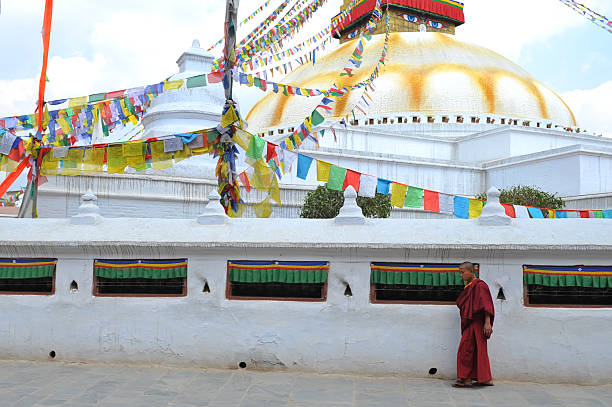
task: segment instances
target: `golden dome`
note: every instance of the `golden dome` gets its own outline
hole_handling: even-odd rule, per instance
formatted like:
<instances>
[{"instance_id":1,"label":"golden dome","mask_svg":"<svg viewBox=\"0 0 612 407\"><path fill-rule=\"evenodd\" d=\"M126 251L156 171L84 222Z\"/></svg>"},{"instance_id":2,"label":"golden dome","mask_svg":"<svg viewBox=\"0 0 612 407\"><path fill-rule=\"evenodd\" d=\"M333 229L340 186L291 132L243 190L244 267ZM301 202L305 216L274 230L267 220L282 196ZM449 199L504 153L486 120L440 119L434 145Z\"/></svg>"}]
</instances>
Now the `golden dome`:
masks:
<instances>
[{"instance_id":1,"label":"golden dome","mask_svg":"<svg viewBox=\"0 0 612 407\"><path fill-rule=\"evenodd\" d=\"M369 117L391 113L420 113L428 115L445 114L490 114L515 119L544 119L567 127L576 126L574 115L560 97L532 77L516 64L488 49L459 41L448 35L437 33L404 33L390 33L388 59L374 83L375 91L370 93L373 99L367 112ZM328 54L318 59L315 66L308 64L303 65L285 77L282 83L298 87L328 89L335 83L340 87L365 80L373 70L380 56L385 35L375 35L366 45L362 64L353 77L338 77L354 49L356 40L346 42ZM302 121L319 103L321 97L285 96L281 94L269 93L252 108L247 117L248 125L256 131ZM334 103L333 117L340 118L350 113L362 94L362 90L356 90Z\"/></svg>"}]
</instances>

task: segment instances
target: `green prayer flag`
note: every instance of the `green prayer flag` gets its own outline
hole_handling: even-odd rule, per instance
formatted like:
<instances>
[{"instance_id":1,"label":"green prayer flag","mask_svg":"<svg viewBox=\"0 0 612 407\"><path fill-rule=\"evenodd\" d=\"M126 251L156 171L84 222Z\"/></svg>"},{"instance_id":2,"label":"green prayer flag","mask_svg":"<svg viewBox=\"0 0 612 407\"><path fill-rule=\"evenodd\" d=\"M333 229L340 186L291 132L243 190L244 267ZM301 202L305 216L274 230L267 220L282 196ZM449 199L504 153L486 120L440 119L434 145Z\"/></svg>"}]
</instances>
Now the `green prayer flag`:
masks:
<instances>
[{"instance_id":1,"label":"green prayer flag","mask_svg":"<svg viewBox=\"0 0 612 407\"><path fill-rule=\"evenodd\" d=\"M101 101L105 100L105 93L96 93L98 94L93 94L89 95L88 99L88 103L100 102Z\"/></svg>"},{"instance_id":2,"label":"green prayer flag","mask_svg":"<svg viewBox=\"0 0 612 407\"><path fill-rule=\"evenodd\" d=\"M595 210L597 211L593 211L594 217L597 218L604 218L603 212L600 210Z\"/></svg>"},{"instance_id":3,"label":"green prayer flag","mask_svg":"<svg viewBox=\"0 0 612 407\"><path fill-rule=\"evenodd\" d=\"M187 88L190 88L207 86L206 74L201 74L203 75L200 75L188 78L186 84Z\"/></svg>"},{"instance_id":4,"label":"green prayer flag","mask_svg":"<svg viewBox=\"0 0 612 407\"><path fill-rule=\"evenodd\" d=\"M213 130L207 130L206 132L207 142L210 143L214 142L219 136L219 134L216 130L212 129Z\"/></svg>"},{"instance_id":5,"label":"green prayer flag","mask_svg":"<svg viewBox=\"0 0 612 407\"><path fill-rule=\"evenodd\" d=\"M250 157L256 160L260 159L266 144L266 140L257 136L252 136L249 145L248 151L246 155L248 157Z\"/></svg>"},{"instance_id":6,"label":"green prayer flag","mask_svg":"<svg viewBox=\"0 0 612 407\"><path fill-rule=\"evenodd\" d=\"M262 88L262 86L261 79L257 77L254 77L254 83L253 81L254 86L259 87L257 88Z\"/></svg>"},{"instance_id":7,"label":"green prayer flag","mask_svg":"<svg viewBox=\"0 0 612 407\"><path fill-rule=\"evenodd\" d=\"M419 208L423 205L424 189L420 188L409 186L406 195L404 205L406 207Z\"/></svg>"},{"instance_id":8,"label":"green prayer flag","mask_svg":"<svg viewBox=\"0 0 612 407\"><path fill-rule=\"evenodd\" d=\"M324 117L315 109L312 113L312 124L313 126L317 126L324 122Z\"/></svg>"},{"instance_id":9,"label":"green prayer flag","mask_svg":"<svg viewBox=\"0 0 612 407\"><path fill-rule=\"evenodd\" d=\"M344 168L332 165L330 169L329 178L327 185L327 188L333 190L341 191L344 184L345 179L347 170Z\"/></svg>"}]
</instances>

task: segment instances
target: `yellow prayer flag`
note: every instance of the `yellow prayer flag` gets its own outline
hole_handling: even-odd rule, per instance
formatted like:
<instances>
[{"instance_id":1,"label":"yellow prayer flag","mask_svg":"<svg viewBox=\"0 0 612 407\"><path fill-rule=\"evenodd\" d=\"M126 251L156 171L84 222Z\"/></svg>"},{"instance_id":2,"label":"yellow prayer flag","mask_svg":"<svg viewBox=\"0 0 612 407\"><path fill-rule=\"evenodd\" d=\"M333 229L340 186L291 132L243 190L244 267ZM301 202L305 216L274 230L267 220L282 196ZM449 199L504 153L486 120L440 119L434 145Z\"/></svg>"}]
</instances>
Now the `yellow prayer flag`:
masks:
<instances>
[{"instance_id":1,"label":"yellow prayer flag","mask_svg":"<svg viewBox=\"0 0 612 407\"><path fill-rule=\"evenodd\" d=\"M177 163L183 160L192 156L192 154L190 148L185 143L183 150L181 150L174 152L174 162Z\"/></svg>"},{"instance_id":2,"label":"yellow prayer flag","mask_svg":"<svg viewBox=\"0 0 612 407\"><path fill-rule=\"evenodd\" d=\"M253 174L249 177L251 186L256 189L263 192L269 192L272 184L272 179L275 178L274 175L273 170L266 165L262 158L253 165Z\"/></svg>"},{"instance_id":3,"label":"yellow prayer flag","mask_svg":"<svg viewBox=\"0 0 612 407\"><path fill-rule=\"evenodd\" d=\"M66 120L65 118L61 117L56 119L57 124L59 124L64 134L67 134L71 132L71 130L70 126Z\"/></svg>"},{"instance_id":4,"label":"yellow prayer flag","mask_svg":"<svg viewBox=\"0 0 612 407\"><path fill-rule=\"evenodd\" d=\"M79 106L87 105L87 100L89 99L85 96L83 97L79 97L71 98L69 99L68 108L81 107Z\"/></svg>"},{"instance_id":5,"label":"yellow prayer flag","mask_svg":"<svg viewBox=\"0 0 612 407\"><path fill-rule=\"evenodd\" d=\"M254 211L258 218L267 218L271 215L272 211L271 203L270 201L270 197L268 197L263 201L253 206Z\"/></svg>"},{"instance_id":6,"label":"yellow prayer flag","mask_svg":"<svg viewBox=\"0 0 612 407\"><path fill-rule=\"evenodd\" d=\"M482 211L484 203L480 200L474 199L469 199L469 218L475 218L479 217Z\"/></svg>"},{"instance_id":7,"label":"yellow prayer flag","mask_svg":"<svg viewBox=\"0 0 612 407\"><path fill-rule=\"evenodd\" d=\"M103 171L104 160L105 154L105 148L87 148L84 153L83 166L82 173L88 175L101 174Z\"/></svg>"},{"instance_id":8,"label":"yellow prayer flag","mask_svg":"<svg viewBox=\"0 0 612 407\"><path fill-rule=\"evenodd\" d=\"M405 198L407 191L408 186L400 183L392 182L391 205L401 208L404 206Z\"/></svg>"},{"instance_id":9,"label":"yellow prayer flag","mask_svg":"<svg viewBox=\"0 0 612 407\"><path fill-rule=\"evenodd\" d=\"M212 151L213 147L212 145L206 147L191 149L192 156L193 155L200 155L209 153Z\"/></svg>"},{"instance_id":10,"label":"yellow prayer flag","mask_svg":"<svg viewBox=\"0 0 612 407\"><path fill-rule=\"evenodd\" d=\"M129 115L128 118L131 124L135 126L138 125L138 121L135 115Z\"/></svg>"},{"instance_id":11,"label":"yellow prayer flag","mask_svg":"<svg viewBox=\"0 0 612 407\"><path fill-rule=\"evenodd\" d=\"M156 170L166 169L172 167L172 154L164 152L164 141L163 140L150 143L151 152L152 160L152 168Z\"/></svg>"},{"instance_id":12,"label":"yellow prayer flag","mask_svg":"<svg viewBox=\"0 0 612 407\"><path fill-rule=\"evenodd\" d=\"M221 126L225 128L226 127L227 127L239 119L233 107L233 106L230 105L227 111L222 115Z\"/></svg>"},{"instance_id":13,"label":"yellow prayer flag","mask_svg":"<svg viewBox=\"0 0 612 407\"><path fill-rule=\"evenodd\" d=\"M250 87L252 87L254 84L254 79L252 75L247 75L247 79L248 83L246 85Z\"/></svg>"},{"instance_id":14,"label":"yellow prayer flag","mask_svg":"<svg viewBox=\"0 0 612 407\"><path fill-rule=\"evenodd\" d=\"M53 159L53 154L51 150L43 157L40 171L41 175L46 176L53 176L58 175L58 165L60 160Z\"/></svg>"},{"instance_id":15,"label":"yellow prayer flag","mask_svg":"<svg viewBox=\"0 0 612 407\"><path fill-rule=\"evenodd\" d=\"M123 154L123 145L112 145L107 148L107 169L108 173L123 173L127 164L127 162Z\"/></svg>"},{"instance_id":16,"label":"yellow prayer flag","mask_svg":"<svg viewBox=\"0 0 612 407\"><path fill-rule=\"evenodd\" d=\"M279 206L283 205L281 203L280 190L278 182L275 176L273 176L272 179L271 186L269 191L269 195L271 199L275 201Z\"/></svg>"},{"instance_id":17,"label":"yellow prayer flag","mask_svg":"<svg viewBox=\"0 0 612 407\"><path fill-rule=\"evenodd\" d=\"M328 182L329 179L329 175L331 167L331 163L326 162L321 160L316 160L317 162L317 181Z\"/></svg>"},{"instance_id":18,"label":"yellow prayer flag","mask_svg":"<svg viewBox=\"0 0 612 407\"><path fill-rule=\"evenodd\" d=\"M251 134L239 128L238 128L233 138L233 139L240 147L246 151L248 151L249 144L252 136Z\"/></svg>"},{"instance_id":19,"label":"yellow prayer flag","mask_svg":"<svg viewBox=\"0 0 612 407\"><path fill-rule=\"evenodd\" d=\"M228 209L227 213L229 217L236 218L241 218L246 208L246 205L239 203L237 203L237 211L233 210L231 205L228 206Z\"/></svg>"},{"instance_id":20,"label":"yellow prayer flag","mask_svg":"<svg viewBox=\"0 0 612 407\"><path fill-rule=\"evenodd\" d=\"M127 157L143 156L143 143L140 139L136 141L128 141L124 146L124 155Z\"/></svg>"},{"instance_id":21,"label":"yellow prayer flag","mask_svg":"<svg viewBox=\"0 0 612 407\"><path fill-rule=\"evenodd\" d=\"M61 174L64 176L77 176L81 174L81 171L83 159L83 148L70 148L67 155L62 162L62 170Z\"/></svg>"},{"instance_id":22,"label":"yellow prayer flag","mask_svg":"<svg viewBox=\"0 0 612 407\"><path fill-rule=\"evenodd\" d=\"M548 209L548 214L549 214L548 218L556 218L556 211L553 209Z\"/></svg>"},{"instance_id":23,"label":"yellow prayer flag","mask_svg":"<svg viewBox=\"0 0 612 407\"><path fill-rule=\"evenodd\" d=\"M171 90L180 88L183 85L184 81L183 79L178 79L180 80L166 81L164 83L164 90Z\"/></svg>"},{"instance_id":24,"label":"yellow prayer flag","mask_svg":"<svg viewBox=\"0 0 612 407\"><path fill-rule=\"evenodd\" d=\"M286 144L288 149L291 151L294 151L294 147L292 142L290 138L286 138L285 141Z\"/></svg>"}]
</instances>

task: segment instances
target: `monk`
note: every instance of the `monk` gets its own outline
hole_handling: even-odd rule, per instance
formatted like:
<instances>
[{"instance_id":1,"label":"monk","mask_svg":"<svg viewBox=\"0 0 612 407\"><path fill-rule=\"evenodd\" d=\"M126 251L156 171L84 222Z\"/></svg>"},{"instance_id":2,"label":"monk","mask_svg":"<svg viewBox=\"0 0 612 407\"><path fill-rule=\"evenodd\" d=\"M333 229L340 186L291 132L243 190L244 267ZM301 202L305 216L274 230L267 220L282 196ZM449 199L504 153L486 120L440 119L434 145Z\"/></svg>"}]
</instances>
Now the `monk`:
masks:
<instances>
[{"instance_id":1,"label":"monk","mask_svg":"<svg viewBox=\"0 0 612 407\"><path fill-rule=\"evenodd\" d=\"M494 318L494 308L491 295L487 284L475 276L475 272L473 264L469 262L463 262L459 268L460 274L465 283L464 289L457 299L457 305L460 311L462 333L457 355L457 379L453 387L471 387L474 380L474 385L487 386L493 386L487 348L487 340L491 337Z\"/></svg>"}]
</instances>

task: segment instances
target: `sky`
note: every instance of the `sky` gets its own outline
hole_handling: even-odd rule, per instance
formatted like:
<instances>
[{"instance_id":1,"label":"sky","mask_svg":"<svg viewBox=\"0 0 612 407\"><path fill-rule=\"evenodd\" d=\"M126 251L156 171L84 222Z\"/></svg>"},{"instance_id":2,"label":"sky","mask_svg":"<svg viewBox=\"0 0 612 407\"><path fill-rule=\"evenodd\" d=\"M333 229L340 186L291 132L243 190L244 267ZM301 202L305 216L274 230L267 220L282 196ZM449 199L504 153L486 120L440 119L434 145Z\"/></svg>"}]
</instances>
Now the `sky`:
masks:
<instances>
[{"instance_id":1,"label":"sky","mask_svg":"<svg viewBox=\"0 0 612 407\"><path fill-rule=\"evenodd\" d=\"M171 2L158 0L107 0L103 1L55 0L54 5L46 99L50 100L134 87L157 82L177 72L176 59L190 46L193 39L199 39L204 48L221 38L225 6L224 0L176 0ZM464 0L466 24L457 29L457 38L489 48L517 63L564 99L576 115L579 126L595 133L612 137L612 34L598 27L557 0ZM2 0L0 15L0 117L31 113L34 109L42 56L41 30L44 0ZM326 4L312 21L305 26L302 35L319 31L339 10L342 0L327 0ZM257 94L251 90L235 92L244 116L262 94ZM612 0L581 0L585 5L612 19ZM239 17L245 17L265 1L241 0ZM258 23L258 19L242 27L239 33L246 32ZM270 7L258 16L264 16L282 1L272 0Z\"/></svg>"}]
</instances>

